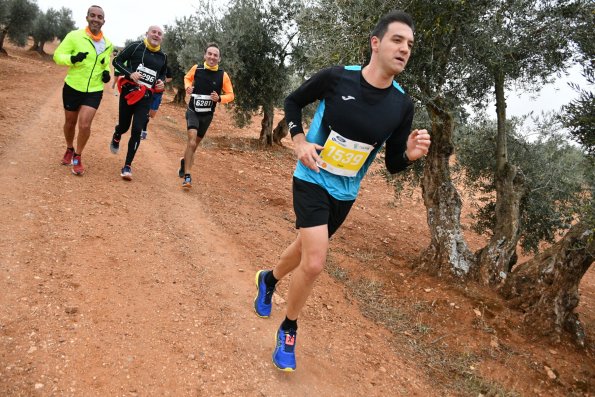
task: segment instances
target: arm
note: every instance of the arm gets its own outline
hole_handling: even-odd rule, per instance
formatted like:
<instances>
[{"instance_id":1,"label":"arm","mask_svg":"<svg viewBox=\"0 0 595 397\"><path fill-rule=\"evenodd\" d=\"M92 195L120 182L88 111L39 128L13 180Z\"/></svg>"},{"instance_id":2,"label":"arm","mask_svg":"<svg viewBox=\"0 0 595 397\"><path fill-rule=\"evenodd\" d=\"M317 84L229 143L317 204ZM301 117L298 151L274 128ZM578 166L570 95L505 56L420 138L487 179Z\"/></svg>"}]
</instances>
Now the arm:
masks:
<instances>
[{"instance_id":1,"label":"arm","mask_svg":"<svg viewBox=\"0 0 595 397\"><path fill-rule=\"evenodd\" d=\"M114 58L112 63L114 67L119 73L119 74L127 79L131 79L130 76L133 72L124 63L129 60L134 51L135 48L138 43L135 42L130 44Z\"/></svg>"},{"instance_id":2,"label":"arm","mask_svg":"<svg viewBox=\"0 0 595 397\"><path fill-rule=\"evenodd\" d=\"M72 31L65 36L65 37L60 44L56 49L54 53L53 58L56 64L61 65L71 66L73 65L70 59L74 52L74 41L72 38Z\"/></svg>"},{"instance_id":3,"label":"arm","mask_svg":"<svg viewBox=\"0 0 595 397\"><path fill-rule=\"evenodd\" d=\"M387 140L385 162L388 171L393 174L403 170L415 161L426 155L428 153L431 142L429 133L425 129L419 130L414 130L410 133L408 133L411 127L413 116L413 108L412 104L408 115L397 131Z\"/></svg>"},{"instance_id":4,"label":"arm","mask_svg":"<svg viewBox=\"0 0 595 397\"><path fill-rule=\"evenodd\" d=\"M286 98L284 107L286 119L291 136L294 143L294 150L298 159L302 164L316 172L320 172L317 164L321 161L318 152L324 148L317 144L307 142L302 125L302 108L315 101L323 99L325 94L334 78L336 72L340 70L339 68L328 68L322 70L314 75Z\"/></svg>"},{"instance_id":5,"label":"arm","mask_svg":"<svg viewBox=\"0 0 595 397\"><path fill-rule=\"evenodd\" d=\"M165 61L158 73L157 80L154 86L154 87L157 91L158 92L163 92L165 88L166 76L168 68L167 63L167 56L168 55L164 54Z\"/></svg>"},{"instance_id":6,"label":"arm","mask_svg":"<svg viewBox=\"0 0 595 397\"><path fill-rule=\"evenodd\" d=\"M198 65L195 65L185 74L184 79L184 85L187 94L191 94L192 92L194 80L194 76L197 66Z\"/></svg>"},{"instance_id":7,"label":"arm","mask_svg":"<svg viewBox=\"0 0 595 397\"><path fill-rule=\"evenodd\" d=\"M407 142L413 119L414 112L412 103L408 101L408 108L405 116L397 130L395 130L386 142L385 153L385 164L388 171L392 174L405 170L411 163L403 157L407 147Z\"/></svg>"},{"instance_id":8,"label":"arm","mask_svg":"<svg viewBox=\"0 0 595 397\"><path fill-rule=\"evenodd\" d=\"M231 102L235 99L235 96L233 91L233 87L230 79L227 73L225 72L224 71L222 90L223 94L220 97L220 101L223 105L224 104Z\"/></svg>"},{"instance_id":9,"label":"arm","mask_svg":"<svg viewBox=\"0 0 595 397\"><path fill-rule=\"evenodd\" d=\"M315 101L323 99L324 95L333 79L334 75L340 68L334 67L321 70L303 83L301 86L294 91L285 99L284 106L285 116L292 139L295 135L304 133L302 125L302 108Z\"/></svg>"}]
</instances>

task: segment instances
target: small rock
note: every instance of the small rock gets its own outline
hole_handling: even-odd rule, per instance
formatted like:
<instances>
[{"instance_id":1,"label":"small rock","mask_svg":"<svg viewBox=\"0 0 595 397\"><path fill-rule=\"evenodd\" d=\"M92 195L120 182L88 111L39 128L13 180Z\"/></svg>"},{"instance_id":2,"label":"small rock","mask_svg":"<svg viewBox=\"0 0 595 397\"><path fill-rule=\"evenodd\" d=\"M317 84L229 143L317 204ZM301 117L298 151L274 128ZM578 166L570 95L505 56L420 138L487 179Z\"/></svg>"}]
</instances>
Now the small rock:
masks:
<instances>
[{"instance_id":1,"label":"small rock","mask_svg":"<svg viewBox=\"0 0 595 397\"><path fill-rule=\"evenodd\" d=\"M31 346L28 351L27 353L30 354L36 351L37 349L37 347L35 346Z\"/></svg>"},{"instance_id":2,"label":"small rock","mask_svg":"<svg viewBox=\"0 0 595 397\"><path fill-rule=\"evenodd\" d=\"M387 372L386 367L385 369L382 365L379 369L380 372L385 373Z\"/></svg>"},{"instance_id":3,"label":"small rock","mask_svg":"<svg viewBox=\"0 0 595 397\"><path fill-rule=\"evenodd\" d=\"M74 306L69 306L65 307L65 312L68 314L76 314L78 311L78 307Z\"/></svg>"},{"instance_id":4,"label":"small rock","mask_svg":"<svg viewBox=\"0 0 595 397\"><path fill-rule=\"evenodd\" d=\"M473 310L474 312L477 317L481 317L482 315L481 311L479 309L475 308Z\"/></svg>"},{"instance_id":5,"label":"small rock","mask_svg":"<svg viewBox=\"0 0 595 397\"><path fill-rule=\"evenodd\" d=\"M365 333L364 336L369 339L372 339L372 335L369 333Z\"/></svg>"},{"instance_id":6,"label":"small rock","mask_svg":"<svg viewBox=\"0 0 595 397\"><path fill-rule=\"evenodd\" d=\"M35 385L35 389L38 390L43 388L44 386L44 384L40 383L36 383Z\"/></svg>"},{"instance_id":7,"label":"small rock","mask_svg":"<svg viewBox=\"0 0 595 397\"><path fill-rule=\"evenodd\" d=\"M240 268L237 270L240 272L244 272L244 269Z\"/></svg>"},{"instance_id":8,"label":"small rock","mask_svg":"<svg viewBox=\"0 0 595 397\"><path fill-rule=\"evenodd\" d=\"M557 376L553 370L549 367L548 366L544 366L544 368L546 372L548 377L552 380L556 379L557 377Z\"/></svg>"}]
</instances>

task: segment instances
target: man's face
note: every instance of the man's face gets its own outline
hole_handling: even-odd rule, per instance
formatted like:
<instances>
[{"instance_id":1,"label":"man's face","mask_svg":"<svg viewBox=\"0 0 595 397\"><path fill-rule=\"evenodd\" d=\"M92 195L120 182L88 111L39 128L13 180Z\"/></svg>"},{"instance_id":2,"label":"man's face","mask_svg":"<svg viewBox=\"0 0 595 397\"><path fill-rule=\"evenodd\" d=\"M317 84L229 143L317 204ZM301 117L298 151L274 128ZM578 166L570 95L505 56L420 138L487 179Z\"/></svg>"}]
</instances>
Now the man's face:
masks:
<instances>
[{"instance_id":1,"label":"man's face","mask_svg":"<svg viewBox=\"0 0 595 397\"><path fill-rule=\"evenodd\" d=\"M380 39L376 37L372 37L372 51L376 52L378 56L381 65L391 71L393 75L397 75L403 71L410 57L414 39L413 31L407 24L399 22L394 22L388 25L387 33Z\"/></svg>"},{"instance_id":2,"label":"man's face","mask_svg":"<svg viewBox=\"0 0 595 397\"><path fill-rule=\"evenodd\" d=\"M160 45L162 41L163 37L163 32L161 28L157 26L151 26L147 32L146 37L148 41L151 45L155 47Z\"/></svg>"},{"instance_id":3,"label":"man's face","mask_svg":"<svg viewBox=\"0 0 595 397\"><path fill-rule=\"evenodd\" d=\"M220 52L218 48L214 47L208 47L205 53L204 58L204 59L208 66L212 67L217 66L220 60Z\"/></svg>"},{"instance_id":4,"label":"man's face","mask_svg":"<svg viewBox=\"0 0 595 397\"><path fill-rule=\"evenodd\" d=\"M105 22L104 17L104 13L102 9L97 7L91 7L88 11L86 18L89 28L93 34L98 34L101 30L101 28Z\"/></svg>"}]
</instances>

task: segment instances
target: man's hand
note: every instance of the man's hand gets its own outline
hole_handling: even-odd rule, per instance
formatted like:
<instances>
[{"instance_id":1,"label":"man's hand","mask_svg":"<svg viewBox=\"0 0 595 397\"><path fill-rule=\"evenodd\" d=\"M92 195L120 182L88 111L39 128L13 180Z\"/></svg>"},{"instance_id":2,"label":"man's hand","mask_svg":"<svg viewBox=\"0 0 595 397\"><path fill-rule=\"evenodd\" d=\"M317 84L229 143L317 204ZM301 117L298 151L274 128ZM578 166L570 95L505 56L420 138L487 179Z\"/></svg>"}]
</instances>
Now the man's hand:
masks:
<instances>
[{"instance_id":1,"label":"man's hand","mask_svg":"<svg viewBox=\"0 0 595 397\"><path fill-rule=\"evenodd\" d=\"M299 161L304 165L309 168L318 173L319 169L317 163L322 162L316 150L322 150L324 147L314 143L307 142L304 134L302 132L301 134L295 135L292 139L294 143L294 150Z\"/></svg>"},{"instance_id":2,"label":"man's hand","mask_svg":"<svg viewBox=\"0 0 595 397\"><path fill-rule=\"evenodd\" d=\"M141 76L139 72L134 72L130 74L129 79L136 83L140 80Z\"/></svg>"},{"instance_id":3,"label":"man's hand","mask_svg":"<svg viewBox=\"0 0 595 397\"><path fill-rule=\"evenodd\" d=\"M192 86L190 86L186 88L186 94L188 95L192 94L194 87Z\"/></svg>"},{"instance_id":4,"label":"man's hand","mask_svg":"<svg viewBox=\"0 0 595 397\"><path fill-rule=\"evenodd\" d=\"M424 129L420 130L416 130L412 131L408 138L407 143L407 147L405 153L407 157L410 161L414 161L419 159L427 154L431 143L431 139L429 133Z\"/></svg>"},{"instance_id":5,"label":"man's hand","mask_svg":"<svg viewBox=\"0 0 595 397\"><path fill-rule=\"evenodd\" d=\"M216 93L218 92L213 91L210 95L212 100L215 102L219 102L220 96Z\"/></svg>"},{"instance_id":6,"label":"man's hand","mask_svg":"<svg viewBox=\"0 0 595 397\"><path fill-rule=\"evenodd\" d=\"M111 77L109 71L104 70L102 74L102 82L104 83L108 83L111 79Z\"/></svg>"},{"instance_id":7,"label":"man's hand","mask_svg":"<svg viewBox=\"0 0 595 397\"><path fill-rule=\"evenodd\" d=\"M158 79L155 85L155 90L158 92L163 92L165 87L165 86L164 82L160 79Z\"/></svg>"},{"instance_id":8,"label":"man's hand","mask_svg":"<svg viewBox=\"0 0 595 397\"><path fill-rule=\"evenodd\" d=\"M70 57L71 63L74 64L78 62L80 62L85 59L88 54L88 52L80 52L76 55L74 55Z\"/></svg>"}]
</instances>

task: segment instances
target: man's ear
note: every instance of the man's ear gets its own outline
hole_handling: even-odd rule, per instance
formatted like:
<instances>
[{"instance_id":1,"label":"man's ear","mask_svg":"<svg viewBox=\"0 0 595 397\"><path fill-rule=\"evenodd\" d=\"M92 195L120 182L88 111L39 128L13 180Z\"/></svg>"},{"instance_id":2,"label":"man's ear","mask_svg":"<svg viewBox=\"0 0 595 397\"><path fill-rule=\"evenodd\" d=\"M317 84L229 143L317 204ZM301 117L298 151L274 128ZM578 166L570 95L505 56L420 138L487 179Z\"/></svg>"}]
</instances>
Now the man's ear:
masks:
<instances>
[{"instance_id":1,"label":"man's ear","mask_svg":"<svg viewBox=\"0 0 595 397\"><path fill-rule=\"evenodd\" d=\"M377 36L372 36L370 40L370 44L372 52L376 52L377 51L379 46L380 40Z\"/></svg>"}]
</instances>

